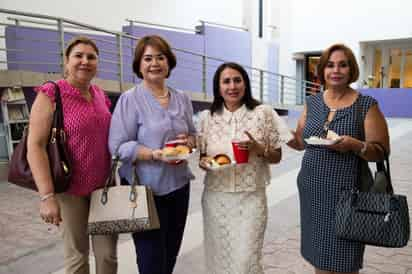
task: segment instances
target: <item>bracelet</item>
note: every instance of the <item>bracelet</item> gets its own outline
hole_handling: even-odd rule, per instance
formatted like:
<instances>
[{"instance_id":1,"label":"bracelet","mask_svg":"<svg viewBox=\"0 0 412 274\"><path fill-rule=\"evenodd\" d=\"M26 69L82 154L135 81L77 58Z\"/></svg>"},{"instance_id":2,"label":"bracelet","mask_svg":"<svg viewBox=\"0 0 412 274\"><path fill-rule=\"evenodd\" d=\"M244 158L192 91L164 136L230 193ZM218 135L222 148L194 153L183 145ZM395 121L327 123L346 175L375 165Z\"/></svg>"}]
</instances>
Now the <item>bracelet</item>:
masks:
<instances>
[{"instance_id":1,"label":"bracelet","mask_svg":"<svg viewBox=\"0 0 412 274\"><path fill-rule=\"evenodd\" d=\"M56 194L52 192L47 194L46 194L40 197L40 201L42 202L45 201L50 198L54 196Z\"/></svg>"},{"instance_id":2,"label":"bracelet","mask_svg":"<svg viewBox=\"0 0 412 274\"><path fill-rule=\"evenodd\" d=\"M368 146L366 142L360 142L362 143L362 147L358 152L358 153L356 154L361 155L365 154L367 150L367 146Z\"/></svg>"}]
</instances>

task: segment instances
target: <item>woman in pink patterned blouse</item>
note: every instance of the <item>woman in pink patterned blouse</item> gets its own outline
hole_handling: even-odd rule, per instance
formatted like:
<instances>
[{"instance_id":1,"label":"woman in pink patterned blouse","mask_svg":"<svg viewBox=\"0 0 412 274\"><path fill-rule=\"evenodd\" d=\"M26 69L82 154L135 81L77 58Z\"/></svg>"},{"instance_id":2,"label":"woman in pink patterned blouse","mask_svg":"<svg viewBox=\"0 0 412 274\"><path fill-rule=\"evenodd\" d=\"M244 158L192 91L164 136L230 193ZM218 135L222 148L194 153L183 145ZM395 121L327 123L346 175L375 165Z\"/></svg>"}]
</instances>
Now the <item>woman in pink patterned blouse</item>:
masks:
<instances>
[{"instance_id":1,"label":"woman in pink patterned blouse","mask_svg":"<svg viewBox=\"0 0 412 274\"><path fill-rule=\"evenodd\" d=\"M103 186L110 169L110 155L107 142L111 115L109 110L110 102L102 90L90 82L96 75L99 51L94 42L86 37L79 36L74 38L68 45L65 51L65 78L56 82L61 91L64 119L64 128L67 135L68 148L72 163L73 173L69 188L66 193L54 194L53 184L50 172L49 161L46 150L55 106L54 101L54 85L49 83L35 89L38 93L31 110L28 141L28 152L27 156L40 196L40 216L47 223L61 227L64 244L64 257L66 273L89 273L89 239L86 231L89 211L89 198L92 191ZM117 272L117 259L116 252L117 236L100 236L92 236L93 251L96 259L96 274L112 274Z\"/></svg>"}]
</instances>

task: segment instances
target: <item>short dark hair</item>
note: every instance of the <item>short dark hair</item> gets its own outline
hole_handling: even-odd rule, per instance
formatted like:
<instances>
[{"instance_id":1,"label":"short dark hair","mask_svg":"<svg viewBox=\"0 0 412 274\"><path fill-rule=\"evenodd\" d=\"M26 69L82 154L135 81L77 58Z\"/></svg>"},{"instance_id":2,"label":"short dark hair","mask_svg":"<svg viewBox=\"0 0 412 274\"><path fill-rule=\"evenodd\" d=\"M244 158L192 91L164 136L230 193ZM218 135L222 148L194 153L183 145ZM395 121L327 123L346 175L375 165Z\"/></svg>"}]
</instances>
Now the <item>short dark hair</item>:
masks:
<instances>
[{"instance_id":1,"label":"short dark hair","mask_svg":"<svg viewBox=\"0 0 412 274\"><path fill-rule=\"evenodd\" d=\"M322 53L318 67L318 75L321 85L325 85L324 71L328 63L330 57L333 52L338 51L343 51L348 60L349 69L350 74L349 76L348 85L358 80L359 76L359 67L353 52L350 48L343 44L334 44L328 48Z\"/></svg>"},{"instance_id":2,"label":"short dark hair","mask_svg":"<svg viewBox=\"0 0 412 274\"><path fill-rule=\"evenodd\" d=\"M98 48L93 40L85 36L75 36L69 41L65 49L64 56L68 59L71 52L75 46L79 44L83 44L90 45L95 51L97 55L99 55L99 51Z\"/></svg>"},{"instance_id":3,"label":"short dark hair","mask_svg":"<svg viewBox=\"0 0 412 274\"><path fill-rule=\"evenodd\" d=\"M213 89L214 99L210 108L212 116L216 112L222 111L223 109L224 100L220 93L220 76L224 69L229 68L233 69L239 72L243 79L245 86L245 93L241 100L242 102L248 109L253 110L257 106L261 104L260 102L252 97L251 87L250 80L248 74L244 68L240 65L232 62L227 62L229 63L224 63L219 66L216 71L214 75L213 82Z\"/></svg>"},{"instance_id":4,"label":"short dark hair","mask_svg":"<svg viewBox=\"0 0 412 274\"><path fill-rule=\"evenodd\" d=\"M156 35L149 35L143 37L139 39L135 49L134 58L132 67L134 72L139 78L143 79L143 76L140 71L140 65L143 54L147 46L151 46L155 48L161 52L166 56L168 63L169 69L168 73L166 77L169 77L171 71L176 65L176 57L167 41L160 36Z\"/></svg>"}]
</instances>

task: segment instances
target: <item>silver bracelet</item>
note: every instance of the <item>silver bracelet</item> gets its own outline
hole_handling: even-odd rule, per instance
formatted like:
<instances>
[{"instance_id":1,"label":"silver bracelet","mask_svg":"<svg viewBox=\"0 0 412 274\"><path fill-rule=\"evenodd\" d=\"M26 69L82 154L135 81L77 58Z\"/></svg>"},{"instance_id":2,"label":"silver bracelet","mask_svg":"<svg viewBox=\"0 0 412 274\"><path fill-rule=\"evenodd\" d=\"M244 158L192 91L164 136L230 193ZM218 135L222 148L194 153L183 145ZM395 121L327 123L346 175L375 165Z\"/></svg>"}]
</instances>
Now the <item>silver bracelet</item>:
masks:
<instances>
[{"instance_id":1,"label":"silver bracelet","mask_svg":"<svg viewBox=\"0 0 412 274\"><path fill-rule=\"evenodd\" d=\"M46 194L40 197L40 201L42 202L45 201L50 198L54 196L56 194L52 192L47 194Z\"/></svg>"}]
</instances>

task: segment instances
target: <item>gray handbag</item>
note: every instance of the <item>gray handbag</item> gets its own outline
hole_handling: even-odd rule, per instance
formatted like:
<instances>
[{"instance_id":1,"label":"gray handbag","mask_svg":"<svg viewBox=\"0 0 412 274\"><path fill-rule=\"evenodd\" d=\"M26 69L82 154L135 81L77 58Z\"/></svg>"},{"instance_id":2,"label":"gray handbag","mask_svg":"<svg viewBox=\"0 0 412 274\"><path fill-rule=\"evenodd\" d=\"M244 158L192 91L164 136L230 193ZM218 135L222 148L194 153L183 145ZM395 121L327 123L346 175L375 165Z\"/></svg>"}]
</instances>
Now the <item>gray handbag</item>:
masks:
<instances>
[{"instance_id":1,"label":"gray handbag","mask_svg":"<svg viewBox=\"0 0 412 274\"><path fill-rule=\"evenodd\" d=\"M343 192L337 204L335 224L337 237L348 240L360 242L371 245L386 247L402 247L407 245L410 237L409 211L406 196L394 194L390 174L388 155L384 149L385 161L378 166L378 171L375 177L375 183L378 179L377 185L371 187L371 191L365 192L361 192L361 177L357 180L352 189Z\"/></svg>"},{"instance_id":2,"label":"gray handbag","mask_svg":"<svg viewBox=\"0 0 412 274\"><path fill-rule=\"evenodd\" d=\"M91 197L88 222L88 234L95 235L103 235L123 233L137 232L156 229L160 228L160 225L152 191L148 186L141 185L135 169L133 171L134 177L131 185L117 185L116 182L118 166L118 158L113 158L110 177L107 180L104 188L96 190L92 193Z\"/></svg>"}]
</instances>

